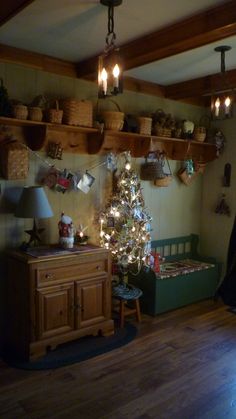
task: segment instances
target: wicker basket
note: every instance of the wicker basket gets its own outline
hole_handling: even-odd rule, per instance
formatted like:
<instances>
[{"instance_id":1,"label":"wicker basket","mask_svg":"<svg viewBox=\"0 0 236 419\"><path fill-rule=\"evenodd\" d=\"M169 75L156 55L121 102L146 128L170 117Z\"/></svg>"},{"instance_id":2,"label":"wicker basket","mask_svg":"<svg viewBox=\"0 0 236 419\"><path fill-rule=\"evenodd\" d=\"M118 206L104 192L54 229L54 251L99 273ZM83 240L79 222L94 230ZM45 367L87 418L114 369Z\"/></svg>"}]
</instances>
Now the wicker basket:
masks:
<instances>
[{"instance_id":1,"label":"wicker basket","mask_svg":"<svg viewBox=\"0 0 236 419\"><path fill-rule=\"evenodd\" d=\"M204 142L206 138L206 128L202 126L198 126L200 127L195 127L193 135L193 138L195 141Z\"/></svg>"},{"instance_id":2,"label":"wicker basket","mask_svg":"<svg viewBox=\"0 0 236 419\"><path fill-rule=\"evenodd\" d=\"M43 113L41 108L39 107L29 107L28 110L29 114L28 115L28 119L34 121L41 122L43 117Z\"/></svg>"},{"instance_id":3,"label":"wicker basket","mask_svg":"<svg viewBox=\"0 0 236 419\"><path fill-rule=\"evenodd\" d=\"M28 110L27 106L19 104L13 106L13 117L17 119L26 120L28 116Z\"/></svg>"},{"instance_id":4,"label":"wicker basket","mask_svg":"<svg viewBox=\"0 0 236 419\"><path fill-rule=\"evenodd\" d=\"M173 178L171 168L168 160L166 156L166 159L165 156L163 152L160 157L161 160L162 158L162 162L164 177L163 176L158 178L154 180L154 185L160 187L168 187L170 184ZM168 167L169 173L165 173L164 171L165 161L165 159Z\"/></svg>"},{"instance_id":5,"label":"wicker basket","mask_svg":"<svg viewBox=\"0 0 236 419\"><path fill-rule=\"evenodd\" d=\"M140 173L140 178L143 180L153 180L160 179L165 177L165 175L163 171L163 160L156 157L155 153L151 153L145 158L145 162L142 166L141 164Z\"/></svg>"},{"instance_id":6,"label":"wicker basket","mask_svg":"<svg viewBox=\"0 0 236 419\"><path fill-rule=\"evenodd\" d=\"M74 99L65 99L61 101L60 100L60 104L62 111L63 109L63 123L70 125L80 126L87 127L92 127L93 125L93 106L91 101L85 100L81 100L81 101Z\"/></svg>"},{"instance_id":7,"label":"wicker basket","mask_svg":"<svg viewBox=\"0 0 236 419\"><path fill-rule=\"evenodd\" d=\"M138 123L138 132L143 135L151 135L152 125L152 118L146 117L140 117L137 119Z\"/></svg>"},{"instance_id":8,"label":"wicker basket","mask_svg":"<svg viewBox=\"0 0 236 419\"><path fill-rule=\"evenodd\" d=\"M62 123L63 112L64 111L59 109L59 104L57 100L55 102L55 108L53 108L47 109L45 114L46 116L46 120L51 123L60 124Z\"/></svg>"},{"instance_id":9,"label":"wicker basket","mask_svg":"<svg viewBox=\"0 0 236 419\"><path fill-rule=\"evenodd\" d=\"M11 180L26 179L28 175L29 167L29 155L28 150L24 147L18 142L10 142L2 145L1 148L1 168L2 174L5 179Z\"/></svg>"},{"instance_id":10,"label":"wicker basket","mask_svg":"<svg viewBox=\"0 0 236 419\"><path fill-rule=\"evenodd\" d=\"M164 178L156 179L154 181L154 185L160 187L168 187L170 184L173 178L173 176L169 174L166 174Z\"/></svg>"},{"instance_id":11,"label":"wicker basket","mask_svg":"<svg viewBox=\"0 0 236 419\"><path fill-rule=\"evenodd\" d=\"M119 111L105 111L101 113L104 120L104 123L105 129L111 130L118 131L122 130L124 122L124 113Z\"/></svg>"},{"instance_id":12,"label":"wicker basket","mask_svg":"<svg viewBox=\"0 0 236 419\"><path fill-rule=\"evenodd\" d=\"M171 129L172 128L168 128L162 127L156 124L154 127L154 133L156 136L165 137L171 137L172 132Z\"/></svg>"}]
</instances>

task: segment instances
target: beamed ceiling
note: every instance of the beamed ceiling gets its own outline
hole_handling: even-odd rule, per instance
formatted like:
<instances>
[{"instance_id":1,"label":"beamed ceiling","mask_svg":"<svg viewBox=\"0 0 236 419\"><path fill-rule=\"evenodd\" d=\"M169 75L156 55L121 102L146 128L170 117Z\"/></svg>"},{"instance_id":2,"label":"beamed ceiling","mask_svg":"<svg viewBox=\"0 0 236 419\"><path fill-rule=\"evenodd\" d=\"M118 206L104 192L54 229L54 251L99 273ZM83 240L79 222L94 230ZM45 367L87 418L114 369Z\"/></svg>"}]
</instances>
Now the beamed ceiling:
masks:
<instances>
[{"instance_id":1,"label":"beamed ceiling","mask_svg":"<svg viewBox=\"0 0 236 419\"><path fill-rule=\"evenodd\" d=\"M123 0L123 4L115 9L115 30L117 37L117 45L123 58L125 74L124 89L132 90L173 99L202 104L207 103L206 96L219 87L220 55L213 50L217 45L230 45L233 49L226 54L226 67L228 80L231 87L236 87L236 0L227 1L201 0L196 1L182 0L175 2L171 0ZM21 64L34 68L53 73L92 80L96 80L97 57L104 47L107 28L107 8L101 5L99 0L13 0L0 3L0 61Z\"/></svg>"}]
</instances>

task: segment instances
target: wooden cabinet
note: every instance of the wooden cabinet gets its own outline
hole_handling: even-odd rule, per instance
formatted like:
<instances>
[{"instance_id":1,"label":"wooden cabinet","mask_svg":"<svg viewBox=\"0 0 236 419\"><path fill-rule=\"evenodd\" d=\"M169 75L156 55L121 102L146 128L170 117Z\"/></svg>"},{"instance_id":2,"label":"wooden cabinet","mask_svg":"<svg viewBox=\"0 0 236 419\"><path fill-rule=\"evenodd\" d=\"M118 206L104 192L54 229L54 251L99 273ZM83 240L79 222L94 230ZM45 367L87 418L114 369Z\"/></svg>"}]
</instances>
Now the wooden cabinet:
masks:
<instances>
[{"instance_id":1,"label":"wooden cabinet","mask_svg":"<svg viewBox=\"0 0 236 419\"><path fill-rule=\"evenodd\" d=\"M33 257L25 253L17 251L11 251L8 255L8 316L7 320L8 328L6 339L6 350L18 357L24 359L32 359L44 354L49 348L54 348L59 344L87 335L96 334L110 335L114 333L114 325L111 319L111 288L110 257L108 251L95 246L86 246L85 250L82 246L72 252L64 252L54 255L47 251L47 256Z\"/></svg>"},{"instance_id":2,"label":"wooden cabinet","mask_svg":"<svg viewBox=\"0 0 236 419\"><path fill-rule=\"evenodd\" d=\"M12 118L0 117L0 125L7 126L15 137L27 145L33 150L46 150L49 141L56 142L60 139L61 146L65 152L84 154L106 154L110 152L119 153L126 151L130 151L132 156L137 158L145 156L151 151L164 151L169 159L180 160L185 160L187 155L196 160L204 162L208 162L217 158L217 150L215 144L195 141L189 141L181 139L142 135L134 133L105 130L101 133L98 129L92 128L85 128L81 127L24 120L19 120Z\"/></svg>"}]
</instances>

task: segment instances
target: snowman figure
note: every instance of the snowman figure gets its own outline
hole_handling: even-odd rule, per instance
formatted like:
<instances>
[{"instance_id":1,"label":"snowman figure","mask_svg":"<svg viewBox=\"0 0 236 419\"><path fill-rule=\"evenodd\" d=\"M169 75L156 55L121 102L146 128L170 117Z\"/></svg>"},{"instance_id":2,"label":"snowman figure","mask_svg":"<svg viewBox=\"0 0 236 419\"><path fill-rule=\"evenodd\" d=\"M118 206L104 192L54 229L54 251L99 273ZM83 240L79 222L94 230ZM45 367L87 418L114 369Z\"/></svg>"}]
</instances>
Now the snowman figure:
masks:
<instances>
[{"instance_id":1,"label":"snowman figure","mask_svg":"<svg viewBox=\"0 0 236 419\"><path fill-rule=\"evenodd\" d=\"M58 224L59 234L59 242L62 247L67 249L69 248L73 248L74 242L74 228L73 223L71 217L68 216L63 213L62 212L61 217L61 218Z\"/></svg>"}]
</instances>

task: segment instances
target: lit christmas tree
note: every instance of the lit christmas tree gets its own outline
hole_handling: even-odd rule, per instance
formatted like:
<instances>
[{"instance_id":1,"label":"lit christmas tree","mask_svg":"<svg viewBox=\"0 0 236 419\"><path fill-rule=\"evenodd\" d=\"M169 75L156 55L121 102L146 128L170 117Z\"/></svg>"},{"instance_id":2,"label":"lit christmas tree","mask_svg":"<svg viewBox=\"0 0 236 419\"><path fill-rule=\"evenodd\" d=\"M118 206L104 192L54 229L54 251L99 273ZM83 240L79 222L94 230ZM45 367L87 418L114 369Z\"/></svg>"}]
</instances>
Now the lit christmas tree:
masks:
<instances>
[{"instance_id":1,"label":"lit christmas tree","mask_svg":"<svg viewBox=\"0 0 236 419\"><path fill-rule=\"evenodd\" d=\"M110 250L114 261L118 265L120 272L125 274L128 270L133 271L136 269L140 269L143 264L148 264L149 257L151 250L151 240L150 235L151 227L150 223L151 219L150 215L146 212L144 205L144 200L142 194L139 180L137 175L131 168L131 158L129 153L125 153L125 165L118 176L117 183L117 189L112 196L100 216L100 237L102 247Z\"/></svg>"}]
</instances>

